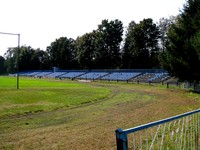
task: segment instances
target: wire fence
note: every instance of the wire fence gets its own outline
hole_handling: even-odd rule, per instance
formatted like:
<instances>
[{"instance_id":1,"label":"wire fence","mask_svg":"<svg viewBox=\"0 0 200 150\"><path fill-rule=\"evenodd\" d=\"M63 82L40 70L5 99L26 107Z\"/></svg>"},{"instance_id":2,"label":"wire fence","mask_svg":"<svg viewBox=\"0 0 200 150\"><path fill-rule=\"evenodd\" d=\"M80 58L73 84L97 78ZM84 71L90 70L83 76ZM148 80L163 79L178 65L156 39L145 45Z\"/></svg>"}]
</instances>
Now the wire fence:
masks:
<instances>
[{"instance_id":1,"label":"wire fence","mask_svg":"<svg viewBox=\"0 0 200 150\"><path fill-rule=\"evenodd\" d=\"M184 86L185 89L190 89L190 90L195 92L200 93L200 84L196 83L185 83Z\"/></svg>"},{"instance_id":2,"label":"wire fence","mask_svg":"<svg viewBox=\"0 0 200 150\"><path fill-rule=\"evenodd\" d=\"M132 128L124 130L120 129L117 129L116 132L117 150L126 150L130 149L137 150L192 150L196 150L200 149L199 141L200 142L199 136L200 118L200 109L197 110L189 112L176 116L157 121Z\"/></svg>"}]
</instances>

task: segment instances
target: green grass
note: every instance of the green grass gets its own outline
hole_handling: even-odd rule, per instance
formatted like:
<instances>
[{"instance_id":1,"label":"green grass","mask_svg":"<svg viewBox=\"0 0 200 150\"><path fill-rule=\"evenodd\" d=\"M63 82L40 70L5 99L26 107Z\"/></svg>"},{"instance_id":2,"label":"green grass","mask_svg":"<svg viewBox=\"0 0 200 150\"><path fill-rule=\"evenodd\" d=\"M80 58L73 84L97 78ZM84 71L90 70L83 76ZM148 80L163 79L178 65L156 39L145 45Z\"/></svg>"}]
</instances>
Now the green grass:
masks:
<instances>
[{"instance_id":1,"label":"green grass","mask_svg":"<svg viewBox=\"0 0 200 150\"><path fill-rule=\"evenodd\" d=\"M87 84L83 84L76 82L67 81L63 81L48 79L40 79L20 78L20 86L18 90L16 89L15 84L16 81L15 78L5 77L0 77L0 106L1 104L0 111L0 117L10 115L29 113L32 113L40 111L48 111L65 107L72 107L81 105L86 103L90 103L104 98L108 97L110 93L109 89L101 87L95 87L95 88L91 85Z\"/></svg>"},{"instance_id":2,"label":"green grass","mask_svg":"<svg viewBox=\"0 0 200 150\"><path fill-rule=\"evenodd\" d=\"M166 118L199 108L200 106L200 95L179 89L173 88L166 89L166 85L130 84L119 82L101 82L81 83L76 81L64 80L46 79L20 78L19 90L16 89L16 78L6 77L0 77L0 149L18 149L22 150L27 149L83 149L116 149L115 129L120 128L124 129Z\"/></svg>"}]
</instances>

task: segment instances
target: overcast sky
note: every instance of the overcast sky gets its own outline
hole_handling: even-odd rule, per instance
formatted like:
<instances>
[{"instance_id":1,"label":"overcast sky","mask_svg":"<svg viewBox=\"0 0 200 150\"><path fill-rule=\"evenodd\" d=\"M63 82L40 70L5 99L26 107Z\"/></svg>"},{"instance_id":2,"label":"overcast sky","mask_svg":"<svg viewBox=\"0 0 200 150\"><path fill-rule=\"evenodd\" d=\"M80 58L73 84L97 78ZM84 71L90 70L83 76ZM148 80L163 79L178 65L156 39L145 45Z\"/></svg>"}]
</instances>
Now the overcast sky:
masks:
<instances>
[{"instance_id":1,"label":"overcast sky","mask_svg":"<svg viewBox=\"0 0 200 150\"><path fill-rule=\"evenodd\" d=\"M182 7L186 0L0 0L0 32L6 32L20 34L21 38L20 40L20 44L30 46L34 48L39 48L46 51L46 47L57 38L64 37L77 39L75 38L93 30L97 29L97 25L100 24L103 19L113 20L118 19L123 22L124 27L127 27L129 23L133 20L137 22L137 23L145 18L152 18L155 23L161 18L179 14ZM6 51L8 47L16 47L18 36L4 35L0 34L0 55L3 55Z\"/></svg>"}]
</instances>

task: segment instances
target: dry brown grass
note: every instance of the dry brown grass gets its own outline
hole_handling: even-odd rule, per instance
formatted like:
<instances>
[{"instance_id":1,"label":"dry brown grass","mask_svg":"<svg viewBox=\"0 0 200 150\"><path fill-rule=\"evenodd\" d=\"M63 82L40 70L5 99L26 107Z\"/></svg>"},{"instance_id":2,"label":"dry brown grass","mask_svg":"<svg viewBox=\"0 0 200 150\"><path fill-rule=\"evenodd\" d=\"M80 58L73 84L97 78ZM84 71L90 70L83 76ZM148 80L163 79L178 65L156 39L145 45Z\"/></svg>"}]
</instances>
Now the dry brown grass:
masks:
<instances>
[{"instance_id":1,"label":"dry brown grass","mask_svg":"<svg viewBox=\"0 0 200 150\"><path fill-rule=\"evenodd\" d=\"M33 149L42 150L46 149L50 150L71 149L76 150L85 149L89 150L100 149L105 150L112 149L116 149L115 134L115 130L120 127L124 129L153 121L175 115L195 109L200 107L199 95L192 95L185 91L173 89L168 89L152 86L121 84L90 83L89 83L84 84L93 84L97 86L104 86L111 89L113 92L110 98L101 101L70 109L69 108L50 112L43 112L36 114L28 114L24 116L16 116L9 118L0 118L1 125L0 130L0 149L16 149L20 150L27 149Z\"/></svg>"}]
</instances>

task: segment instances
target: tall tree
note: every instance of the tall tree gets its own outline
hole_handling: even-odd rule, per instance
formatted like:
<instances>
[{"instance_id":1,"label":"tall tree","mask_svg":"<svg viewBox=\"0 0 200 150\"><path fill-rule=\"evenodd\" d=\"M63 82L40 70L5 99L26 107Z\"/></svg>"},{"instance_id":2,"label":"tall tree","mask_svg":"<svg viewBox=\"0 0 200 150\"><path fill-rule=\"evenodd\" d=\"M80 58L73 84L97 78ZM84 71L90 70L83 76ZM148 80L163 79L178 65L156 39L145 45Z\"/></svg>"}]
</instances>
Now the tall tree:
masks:
<instances>
[{"instance_id":1,"label":"tall tree","mask_svg":"<svg viewBox=\"0 0 200 150\"><path fill-rule=\"evenodd\" d=\"M71 38L68 39L67 37L60 37L60 38L55 40L55 41L51 43L51 45L47 47L47 51L50 57L51 65L53 67L58 67L62 69L70 69L74 68L74 62L76 57L75 44L75 40Z\"/></svg>"},{"instance_id":2,"label":"tall tree","mask_svg":"<svg viewBox=\"0 0 200 150\"><path fill-rule=\"evenodd\" d=\"M4 72L5 71L4 68L4 64L5 60L4 57L0 56L0 74Z\"/></svg>"},{"instance_id":3,"label":"tall tree","mask_svg":"<svg viewBox=\"0 0 200 150\"><path fill-rule=\"evenodd\" d=\"M191 43L194 48L196 51L200 61L200 30L199 30L192 39L192 43Z\"/></svg>"},{"instance_id":4,"label":"tall tree","mask_svg":"<svg viewBox=\"0 0 200 150\"><path fill-rule=\"evenodd\" d=\"M33 59L34 53L34 49L30 46L21 46L19 56L19 69L20 71L25 70L36 70L36 69L38 65L38 63L36 63Z\"/></svg>"},{"instance_id":5,"label":"tall tree","mask_svg":"<svg viewBox=\"0 0 200 150\"><path fill-rule=\"evenodd\" d=\"M6 72L9 73L15 73L17 70L17 60L18 52L18 48L16 48L10 47L6 52L4 56L5 56L5 64L4 64Z\"/></svg>"},{"instance_id":6,"label":"tall tree","mask_svg":"<svg viewBox=\"0 0 200 150\"><path fill-rule=\"evenodd\" d=\"M179 16L177 23L173 24L168 34L168 42L166 45L167 50L163 57L164 60L163 67L167 70L174 76L178 77L179 79L184 80L195 82L199 82L200 80L200 71L197 66L200 66L199 51L199 43L200 21L200 0L187 0L186 4L184 6L183 10Z\"/></svg>"},{"instance_id":7,"label":"tall tree","mask_svg":"<svg viewBox=\"0 0 200 150\"><path fill-rule=\"evenodd\" d=\"M110 22L107 20L102 20L102 22L98 27L96 35L97 35L97 45L98 45L96 54L95 59L96 63L97 61L97 66L100 68L115 68L119 67L120 63L120 45L122 41L123 30L123 26L122 22L118 20L110 21Z\"/></svg>"},{"instance_id":8,"label":"tall tree","mask_svg":"<svg viewBox=\"0 0 200 150\"><path fill-rule=\"evenodd\" d=\"M158 65L158 59L159 49L158 45L159 33L159 29L152 19L148 18L149 19L145 19L138 24L134 25L132 30L129 29L127 34L126 35L125 43L124 48L124 52L130 54L130 58L133 60L128 61L131 63L131 67L134 68L148 68L157 67Z\"/></svg>"},{"instance_id":9,"label":"tall tree","mask_svg":"<svg viewBox=\"0 0 200 150\"><path fill-rule=\"evenodd\" d=\"M31 63L33 64L33 68L31 69L40 70L47 70L52 69L50 65L49 66L50 62L49 57L46 51L40 50L39 48L35 50L34 51L34 52L31 58Z\"/></svg>"},{"instance_id":10,"label":"tall tree","mask_svg":"<svg viewBox=\"0 0 200 150\"><path fill-rule=\"evenodd\" d=\"M91 69L96 67L94 63L95 63L95 54L97 49L96 42L96 33L94 30L93 32L84 34L84 35L78 38L77 38L76 42L77 54L78 61L81 67L81 68L86 69Z\"/></svg>"},{"instance_id":11,"label":"tall tree","mask_svg":"<svg viewBox=\"0 0 200 150\"><path fill-rule=\"evenodd\" d=\"M160 32L160 47L162 51L163 54L166 49L165 44L166 46L167 39L167 35L172 24L174 24L176 22L176 18L178 17L172 16L168 17L170 18L160 18L158 24Z\"/></svg>"},{"instance_id":12,"label":"tall tree","mask_svg":"<svg viewBox=\"0 0 200 150\"><path fill-rule=\"evenodd\" d=\"M132 32L135 28L137 24L136 25L135 21L132 21L130 22L125 35L125 37L122 53L122 68L126 69L129 68L129 69L133 67L134 65L133 47L135 47L131 44L134 44L133 40L134 40L131 33L132 33Z\"/></svg>"}]
</instances>

